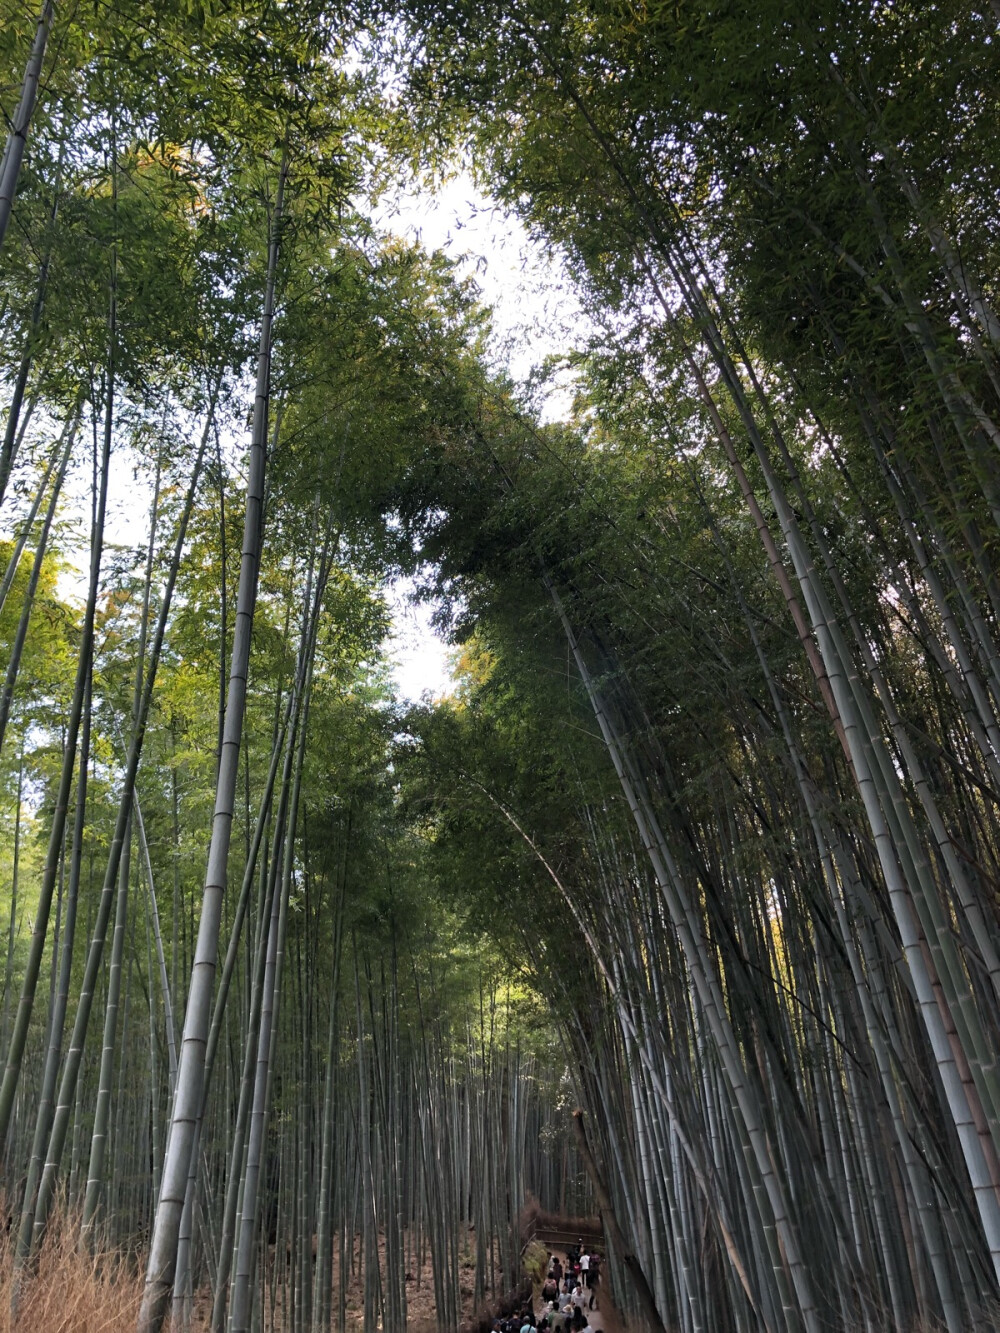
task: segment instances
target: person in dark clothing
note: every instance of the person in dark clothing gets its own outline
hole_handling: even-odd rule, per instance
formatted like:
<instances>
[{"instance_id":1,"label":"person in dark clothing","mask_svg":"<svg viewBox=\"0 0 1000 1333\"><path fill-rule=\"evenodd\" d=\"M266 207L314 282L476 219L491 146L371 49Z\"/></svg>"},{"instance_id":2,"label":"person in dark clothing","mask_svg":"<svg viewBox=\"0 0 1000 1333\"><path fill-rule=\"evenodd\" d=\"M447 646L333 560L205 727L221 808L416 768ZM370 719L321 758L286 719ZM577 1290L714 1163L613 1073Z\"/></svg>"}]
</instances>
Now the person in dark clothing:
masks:
<instances>
[{"instance_id":1,"label":"person in dark clothing","mask_svg":"<svg viewBox=\"0 0 1000 1333\"><path fill-rule=\"evenodd\" d=\"M593 1252L590 1256L590 1263L588 1271L589 1304L588 1308L593 1311L595 1304L600 1276L600 1256Z\"/></svg>"}]
</instances>

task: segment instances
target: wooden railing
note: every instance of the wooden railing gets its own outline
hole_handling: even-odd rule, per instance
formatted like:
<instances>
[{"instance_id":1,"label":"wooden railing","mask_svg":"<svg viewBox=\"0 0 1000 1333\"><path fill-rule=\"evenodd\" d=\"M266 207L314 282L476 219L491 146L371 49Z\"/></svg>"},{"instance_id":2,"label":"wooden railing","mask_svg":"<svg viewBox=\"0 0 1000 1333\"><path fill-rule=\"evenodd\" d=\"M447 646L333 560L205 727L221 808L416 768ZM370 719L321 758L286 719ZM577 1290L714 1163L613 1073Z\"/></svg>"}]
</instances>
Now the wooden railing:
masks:
<instances>
[{"instance_id":1,"label":"wooden railing","mask_svg":"<svg viewBox=\"0 0 1000 1333\"><path fill-rule=\"evenodd\" d=\"M529 1203L522 1212L520 1219L521 1247L522 1251L527 1244L536 1239L551 1249L563 1249L580 1241L586 1246L595 1246L600 1249L604 1247L603 1229L598 1217L575 1217L546 1212L533 1203Z\"/></svg>"}]
</instances>

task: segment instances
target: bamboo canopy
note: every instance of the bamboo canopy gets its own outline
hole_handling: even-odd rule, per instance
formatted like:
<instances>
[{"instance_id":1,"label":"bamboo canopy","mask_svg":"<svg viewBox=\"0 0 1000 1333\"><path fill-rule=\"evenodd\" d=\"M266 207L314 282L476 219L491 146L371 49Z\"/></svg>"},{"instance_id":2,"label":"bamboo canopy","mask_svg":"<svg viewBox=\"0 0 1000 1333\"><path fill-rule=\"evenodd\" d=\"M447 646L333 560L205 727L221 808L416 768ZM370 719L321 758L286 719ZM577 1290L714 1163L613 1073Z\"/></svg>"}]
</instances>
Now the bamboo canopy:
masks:
<instances>
[{"instance_id":1,"label":"bamboo canopy","mask_svg":"<svg viewBox=\"0 0 1000 1333\"><path fill-rule=\"evenodd\" d=\"M1000 1323L1000 215L997 5L636 3L432 0L80 6L0 0L0 675L0 1191L0 1329L46 1325L92 1292L92 1325L185 1333L450 1333L514 1316L568 1217L600 1255L602 1314L652 1333L966 1333ZM399 215L466 188L523 247L524 264L489 310L490 268L405 236ZM392 605L407 586L452 648L452 686L408 699L392 678ZM502 335L511 302L533 326L527 373ZM526 293L534 265L551 275L544 311Z\"/></svg>"}]
</instances>

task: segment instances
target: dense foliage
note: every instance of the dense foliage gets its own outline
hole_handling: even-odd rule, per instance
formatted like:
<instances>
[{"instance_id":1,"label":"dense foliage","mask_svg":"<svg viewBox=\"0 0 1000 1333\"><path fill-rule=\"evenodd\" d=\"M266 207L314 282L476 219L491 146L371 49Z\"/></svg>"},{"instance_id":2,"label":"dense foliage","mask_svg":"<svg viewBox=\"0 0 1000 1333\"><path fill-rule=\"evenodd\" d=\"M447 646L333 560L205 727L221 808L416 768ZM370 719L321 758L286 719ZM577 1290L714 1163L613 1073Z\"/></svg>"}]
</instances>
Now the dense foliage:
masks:
<instances>
[{"instance_id":1,"label":"dense foliage","mask_svg":"<svg viewBox=\"0 0 1000 1333\"><path fill-rule=\"evenodd\" d=\"M17 1305L61 1190L80 1211L81 1243L138 1250L147 1273L140 1329L191 1325L201 1293L214 1329L376 1327L400 1333L427 1256L440 1328L518 1276L517 1215L529 1191L560 1212L600 1204L616 1305L641 1328L789 1330L994 1327L1000 1295L1000 582L1000 351L996 5L633 3L176 4L66 10L48 1L31 21L8 3L0 41L0 94L11 129L0 173L3 581L0 585L0 878L6 899L0 1114ZM376 229L371 207L388 185L463 161L565 269L589 318L575 345L524 387L497 370L488 313L449 261ZM384 657L388 580L412 575L458 647L454 697L409 707L396 698ZM537 386L556 371L573 392L560 421L539 408Z\"/></svg>"}]
</instances>

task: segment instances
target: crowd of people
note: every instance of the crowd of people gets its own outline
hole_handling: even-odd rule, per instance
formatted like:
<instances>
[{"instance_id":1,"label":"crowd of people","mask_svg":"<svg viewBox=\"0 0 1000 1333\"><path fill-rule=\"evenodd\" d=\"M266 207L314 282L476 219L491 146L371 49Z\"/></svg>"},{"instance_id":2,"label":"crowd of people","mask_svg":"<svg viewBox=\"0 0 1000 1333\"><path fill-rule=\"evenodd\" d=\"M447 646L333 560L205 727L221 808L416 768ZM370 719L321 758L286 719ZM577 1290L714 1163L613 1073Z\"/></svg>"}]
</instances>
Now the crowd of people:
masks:
<instances>
[{"instance_id":1,"label":"crowd of people","mask_svg":"<svg viewBox=\"0 0 1000 1333\"><path fill-rule=\"evenodd\" d=\"M595 1309L600 1275L600 1255L584 1247L582 1239L567 1249L565 1266L557 1255L550 1254L547 1274L541 1290L543 1309L537 1316L531 1303L506 1319L495 1319L491 1333L594 1333L587 1314Z\"/></svg>"}]
</instances>

